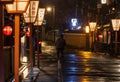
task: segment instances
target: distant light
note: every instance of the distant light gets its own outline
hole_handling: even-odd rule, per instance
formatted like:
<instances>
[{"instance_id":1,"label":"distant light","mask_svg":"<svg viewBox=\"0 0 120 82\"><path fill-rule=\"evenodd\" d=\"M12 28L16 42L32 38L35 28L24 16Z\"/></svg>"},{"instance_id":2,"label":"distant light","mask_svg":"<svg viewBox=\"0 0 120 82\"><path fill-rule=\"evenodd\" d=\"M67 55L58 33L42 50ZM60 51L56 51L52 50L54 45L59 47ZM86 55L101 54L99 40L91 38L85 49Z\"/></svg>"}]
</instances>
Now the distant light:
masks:
<instances>
[{"instance_id":1,"label":"distant light","mask_svg":"<svg viewBox=\"0 0 120 82\"><path fill-rule=\"evenodd\" d=\"M50 12L52 11L52 7L47 7L47 11Z\"/></svg>"},{"instance_id":2,"label":"distant light","mask_svg":"<svg viewBox=\"0 0 120 82\"><path fill-rule=\"evenodd\" d=\"M95 28L97 23L95 22L91 22L89 23L90 29L91 31L95 31Z\"/></svg>"},{"instance_id":3,"label":"distant light","mask_svg":"<svg viewBox=\"0 0 120 82\"><path fill-rule=\"evenodd\" d=\"M77 30L81 29L81 26L79 26L76 28Z\"/></svg>"},{"instance_id":4,"label":"distant light","mask_svg":"<svg viewBox=\"0 0 120 82\"><path fill-rule=\"evenodd\" d=\"M107 3L106 0L101 0L102 5L103 4L106 4Z\"/></svg>"},{"instance_id":5,"label":"distant light","mask_svg":"<svg viewBox=\"0 0 120 82\"><path fill-rule=\"evenodd\" d=\"M29 31L27 31L26 34L27 37L31 37L29 36L31 35Z\"/></svg>"},{"instance_id":6,"label":"distant light","mask_svg":"<svg viewBox=\"0 0 120 82\"><path fill-rule=\"evenodd\" d=\"M109 30L108 33L109 36L111 34Z\"/></svg>"},{"instance_id":7,"label":"distant light","mask_svg":"<svg viewBox=\"0 0 120 82\"><path fill-rule=\"evenodd\" d=\"M99 39L102 39L103 37L100 33L98 36Z\"/></svg>"},{"instance_id":8,"label":"distant light","mask_svg":"<svg viewBox=\"0 0 120 82\"><path fill-rule=\"evenodd\" d=\"M74 18L72 19L71 20L72 26L77 26L78 21L76 20L78 19Z\"/></svg>"},{"instance_id":9,"label":"distant light","mask_svg":"<svg viewBox=\"0 0 120 82\"><path fill-rule=\"evenodd\" d=\"M115 8L113 6L112 11L115 11Z\"/></svg>"},{"instance_id":10,"label":"distant light","mask_svg":"<svg viewBox=\"0 0 120 82\"><path fill-rule=\"evenodd\" d=\"M23 56L23 60L22 60L25 64L27 61L27 56Z\"/></svg>"},{"instance_id":11,"label":"distant light","mask_svg":"<svg viewBox=\"0 0 120 82\"><path fill-rule=\"evenodd\" d=\"M38 44L40 45L42 42L43 41L39 41Z\"/></svg>"},{"instance_id":12,"label":"distant light","mask_svg":"<svg viewBox=\"0 0 120 82\"><path fill-rule=\"evenodd\" d=\"M119 29L120 25L120 19L111 19L112 25L114 31L119 31L120 27Z\"/></svg>"},{"instance_id":13,"label":"distant light","mask_svg":"<svg viewBox=\"0 0 120 82\"><path fill-rule=\"evenodd\" d=\"M89 34L89 29L90 31L89 26L86 26L86 30L85 28L87 34L88 32Z\"/></svg>"}]
</instances>

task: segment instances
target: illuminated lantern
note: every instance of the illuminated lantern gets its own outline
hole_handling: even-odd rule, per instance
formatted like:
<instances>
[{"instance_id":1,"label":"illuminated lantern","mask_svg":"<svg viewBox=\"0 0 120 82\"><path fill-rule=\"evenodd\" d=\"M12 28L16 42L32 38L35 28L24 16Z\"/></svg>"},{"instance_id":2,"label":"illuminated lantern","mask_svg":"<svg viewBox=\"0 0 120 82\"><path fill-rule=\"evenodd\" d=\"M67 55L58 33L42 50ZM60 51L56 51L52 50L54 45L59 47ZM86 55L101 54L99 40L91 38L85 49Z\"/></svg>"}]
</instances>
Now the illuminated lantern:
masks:
<instances>
[{"instance_id":1,"label":"illuminated lantern","mask_svg":"<svg viewBox=\"0 0 120 82\"><path fill-rule=\"evenodd\" d=\"M109 36L111 34L109 30L108 33Z\"/></svg>"},{"instance_id":2,"label":"illuminated lantern","mask_svg":"<svg viewBox=\"0 0 120 82\"><path fill-rule=\"evenodd\" d=\"M28 32L30 31L26 32L26 36L29 37L30 37L30 32Z\"/></svg>"},{"instance_id":3,"label":"illuminated lantern","mask_svg":"<svg viewBox=\"0 0 120 82\"><path fill-rule=\"evenodd\" d=\"M85 28L87 34L88 32L89 34L90 28L89 30L89 26L86 26L86 30Z\"/></svg>"},{"instance_id":4,"label":"illuminated lantern","mask_svg":"<svg viewBox=\"0 0 120 82\"><path fill-rule=\"evenodd\" d=\"M40 41L38 42L39 46L42 42Z\"/></svg>"},{"instance_id":5,"label":"illuminated lantern","mask_svg":"<svg viewBox=\"0 0 120 82\"><path fill-rule=\"evenodd\" d=\"M104 37L100 34L99 36L98 34L98 38L101 39Z\"/></svg>"},{"instance_id":6,"label":"illuminated lantern","mask_svg":"<svg viewBox=\"0 0 120 82\"><path fill-rule=\"evenodd\" d=\"M25 63L27 63L27 59L28 61L27 56L23 56L22 62Z\"/></svg>"},{"instance_id":7,"label":"illuminated lantern","mask_svg":"<svg viewBox=\"0 0 120 82\"><path fill-rule=\"evenodd\" d=\"M12 27L10 26L5 26L3 29L3 31L4 35L9 36L12 34Z\"/></svg>"}]
</instances>

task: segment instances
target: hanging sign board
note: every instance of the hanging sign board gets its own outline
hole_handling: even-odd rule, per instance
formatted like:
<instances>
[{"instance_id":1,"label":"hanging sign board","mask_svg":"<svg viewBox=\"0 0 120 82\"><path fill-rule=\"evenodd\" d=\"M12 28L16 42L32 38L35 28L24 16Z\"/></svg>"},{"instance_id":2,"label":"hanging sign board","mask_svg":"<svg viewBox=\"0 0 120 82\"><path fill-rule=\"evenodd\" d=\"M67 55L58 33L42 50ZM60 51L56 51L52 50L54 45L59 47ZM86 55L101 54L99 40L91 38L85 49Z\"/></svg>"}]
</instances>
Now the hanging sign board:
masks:
<instances>
[{"instance_id":1,"label":"hanging sign board","mask_svg":"<svg viewBox=\"0 0 120 82\"><path fill-rule=\"evenodd\" d=\"M36 18L38 9L39 1L30 1L30 3L25 13L23 13L23 16L26 23L34 23Z\"/></svg>"},{"instance_id":2,"label":"hanging sign board","mask_svg":"<svg viewBox=\"0 0 120 82\"><path fill-rule=\"evenodd\" d=\"M44 18L45 10L45 8L39 8L37 18L34 24L36 26L41 26L43 22Z\"/></svg>"}]
</instances>

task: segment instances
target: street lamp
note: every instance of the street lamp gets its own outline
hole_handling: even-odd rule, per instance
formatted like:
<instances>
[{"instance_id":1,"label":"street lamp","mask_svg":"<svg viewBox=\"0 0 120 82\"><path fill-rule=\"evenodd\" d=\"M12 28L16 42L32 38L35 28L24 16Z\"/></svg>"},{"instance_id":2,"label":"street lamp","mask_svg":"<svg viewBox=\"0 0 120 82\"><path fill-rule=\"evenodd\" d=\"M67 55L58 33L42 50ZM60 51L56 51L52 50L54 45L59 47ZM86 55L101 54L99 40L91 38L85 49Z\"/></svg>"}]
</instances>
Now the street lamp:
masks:
<instances>
[{"instance_id":1,"label":"street lamp","mask_svg":"<svg viewBox=\"0 0 120 82\"><path fill-rule=\"evenodd\" d=\"M50 12L52 11L52 8L51 7L47 7L47 11Z\"/></svg>"},{"instance_id":2,"label":"street lamp","mask_svg":"<svg viewBox=\"0 0 120 82\"><path fill-rule=\"evenodd\" d=\"M86 50L89 50L89 30L90 32L89 26L86 26L85 30L86 32Z\"/></svg>"},{"instance_id":3,"label":"street lamp","mask_svg":"<svg viewBox=\"0 0 120 82\"><path fill-rule=\"evenodd\" d=\"M44 20L45 8L40 8L38 10L37 18L36 21L35 21L34 26L37 26L37 33L36 34L37 34L37 55L39 57L39 53L41 53L41 43L38 42L40 41L40 38L39 38L40 34L39 34L39 29L40 27L39 26L41 26L43 24L43 20ZM44 32L43 32L43 29L45 29L44 27L42 27L42 36L45 35L45 30L44 30ZM38 61L37 62L38 62L38 67L39 67L39 58L38 58ZM44 34L43 33L44 33ZM42 37L43 38L43 37Z\"/></svg>"},{"instance_id":4,"label":"street lamp","mask_svg":"<svg viewBox=\"0 0 120 82\"><path fill-rule=\"evenodd\" d=\"M95 22L91 22L89 23L91 34L92 32L91 36L92 34L92 43L91 46L93 52L94 49L94 37L95 39L94 34L95 28L97 23Z\"/></svg>"},{"instance_id":5,"label":"street lamp","mask_svg":"<svg viewBox=\"0 0 120 82\"><path fill-rule=\"evenodd\" d=\"M28 6L29 2L29 0L23 0L25 1L19 0L14 0L13 4L6 4L6 8L8 13L14 13L15 15L15 30L14 28L15 33L15 37L13 38L15 38L14 43L14 47L15 45L14 50L14 70L15 82L19 82L19 45L20 41L19 43L20 39L19 40L20 36L20 32L19 34L20 28L20 16L19 15L24 12L25 12Z\"/></svg>"},{"instance_id":6,"label":"street lamp","mask_svg":"<svg viewBox=\"0 0 120 82\"><path fill-rule=\"evenodd\" d=\"M55 6L50 6L46 8L47 12L52 12L52 25L54 29L53 37L54 39L54 43L55 41Z\"/></svg>"},{"instance_id":7,"label":"street lamp","mask_svg":"<svg viewBox=\"0 0 120 82\"><path fill-rule=\"evenodd\" d=\"M115 55L117 52L117 46L118 38L117 31L119 31L120 27L120 19L113 19L111 20L113 29L115 32Z\"/></svg>"},{"instance_id":8,"label":"street lamp","mask_svg":"<svg viewBox=\"0 0 120 82\"><path fill-rule=\"evenodd\" d=\"M37 14L39 4L39 0L31 0L29 5L25 13L23 13L23 16L26 24L27 23L29 25L30 29L30 35L29 40L30 44L29 42L30 51L29 49L30 54L29 52L30 56L31 68L33 65L33 57L34 59L33 54L33 45L32 41L33 43L32 32L32 27L34 22L35 22Z\"/></svg>"}]
</instances>

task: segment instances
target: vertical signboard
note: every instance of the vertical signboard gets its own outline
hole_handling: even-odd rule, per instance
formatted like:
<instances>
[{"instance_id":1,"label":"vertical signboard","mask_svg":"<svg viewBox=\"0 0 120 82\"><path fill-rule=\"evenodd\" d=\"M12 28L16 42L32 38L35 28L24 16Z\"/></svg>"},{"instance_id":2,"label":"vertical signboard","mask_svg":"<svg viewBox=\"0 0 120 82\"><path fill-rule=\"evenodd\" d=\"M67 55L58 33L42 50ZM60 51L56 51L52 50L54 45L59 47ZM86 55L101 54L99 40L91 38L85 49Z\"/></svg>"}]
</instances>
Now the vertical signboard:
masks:
<instances>
[{"instance_id":1,"label":"vertical signboard","mask_svg":"<svg viewBox=\"0 0 120 82\"><path fill-rule=\"evenodd\" d=\"M26 23L34 23L37 15L38 5L39 5L39 1L30 1L30 3L28 7L26 12L24 13L23 14L24 18Z\"/></svg>"},{"instance_id":2,"label":"vertical signboard","mask_svg":"<svg viewBox=\"0 0 120 82\"><path fill-rule=\"evenodd\" d=\"M45 8L39 8L37 18L34 24L36 26L41 26L43 22L44 18L45 10Z\"/></svg>"}]
</instances>

